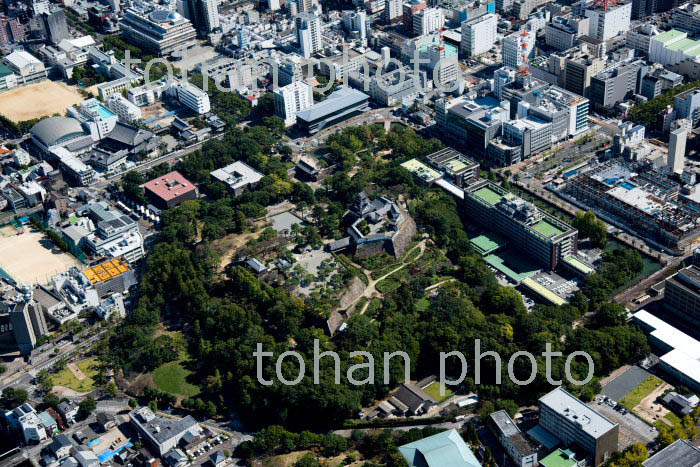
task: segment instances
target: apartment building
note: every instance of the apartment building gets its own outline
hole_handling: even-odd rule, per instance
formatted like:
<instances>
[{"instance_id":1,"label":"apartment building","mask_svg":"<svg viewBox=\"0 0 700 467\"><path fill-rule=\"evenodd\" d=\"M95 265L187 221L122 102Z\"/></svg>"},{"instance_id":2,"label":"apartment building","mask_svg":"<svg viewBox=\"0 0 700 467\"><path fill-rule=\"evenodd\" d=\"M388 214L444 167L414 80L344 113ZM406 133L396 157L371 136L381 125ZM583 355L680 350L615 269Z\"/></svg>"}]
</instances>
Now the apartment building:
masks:
<instances>
[{"instance_id":1,"label":"apartment building","mask_svg":"<svg viewBox=\"0 0 700 467\"><path fill-rule=\"evenodd\" d=\"M313 90L311 86L303 81L297 81L288 85L281 87L274 91L274 102L276 115L284 120L286 126L290 126L296 124L296 116L297 112L307 109L313 105Z\"/></svg>"},{"instance_id":2,"label":"apartment building","mask_svg":"<svg viewBox=\"0 0 700 467\"><path fill-rule=\"evenodd\" d=\"M308 12L299 13L295 18L295 23L299 48L303 57L308 59L322 48L321 25L321 19L317 16Z\"/></svg>"}]
</instances>

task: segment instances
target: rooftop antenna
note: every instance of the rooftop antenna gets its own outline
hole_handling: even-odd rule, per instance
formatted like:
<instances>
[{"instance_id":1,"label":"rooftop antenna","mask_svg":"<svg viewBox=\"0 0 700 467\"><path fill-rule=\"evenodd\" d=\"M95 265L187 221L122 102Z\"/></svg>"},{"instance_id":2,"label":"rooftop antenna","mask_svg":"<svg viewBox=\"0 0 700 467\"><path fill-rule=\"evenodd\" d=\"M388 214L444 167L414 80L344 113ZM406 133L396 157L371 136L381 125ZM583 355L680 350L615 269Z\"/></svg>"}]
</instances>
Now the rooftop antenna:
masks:
<instances>
[{"instance_id":1,"label":"rooftop antenna","mask_svg":"<svg viewBox=\"0 0 700 467\"><path fill-rule=\"evenodd\" d=\"M595 0L593 4L594 7L602 7L604 11L607 11L609 6L618 6L618 3L614 0Z\"/></svg>"},{"instance_id":2,"label":"rooftop antenna","mask_svg":"<svg viewBox=\"0 0 700 467\"><path fill-rule=\"evenodd\" d=\"M530 71L527 65L527 56L529 44L529 35L526 29L523 29L520 35L521 39L522 57L522 64L518 72L522 77L530 73Z\"/></svg>"}]
</instances>

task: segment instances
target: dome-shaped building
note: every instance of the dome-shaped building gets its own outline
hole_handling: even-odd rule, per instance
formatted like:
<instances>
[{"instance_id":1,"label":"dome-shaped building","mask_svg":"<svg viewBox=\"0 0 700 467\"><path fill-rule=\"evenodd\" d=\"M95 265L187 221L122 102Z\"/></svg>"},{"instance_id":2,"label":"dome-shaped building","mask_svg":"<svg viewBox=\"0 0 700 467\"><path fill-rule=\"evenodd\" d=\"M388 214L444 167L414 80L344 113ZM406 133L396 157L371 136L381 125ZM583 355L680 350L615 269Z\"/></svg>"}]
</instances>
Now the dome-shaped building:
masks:
<instances>
[{"instance_id":1,"label":"dome-shaped building","mask_svg":"<svg viewBox=\"0 0 700 467\"><path fill-rule=\"evenodd\" d=\"M52 146L64 145L87 135L78 119L66 117L50 117L39 122L31 128L30 133L32 137L32 141L40 148L48 154Z\"/></svg>"}]
</instances>

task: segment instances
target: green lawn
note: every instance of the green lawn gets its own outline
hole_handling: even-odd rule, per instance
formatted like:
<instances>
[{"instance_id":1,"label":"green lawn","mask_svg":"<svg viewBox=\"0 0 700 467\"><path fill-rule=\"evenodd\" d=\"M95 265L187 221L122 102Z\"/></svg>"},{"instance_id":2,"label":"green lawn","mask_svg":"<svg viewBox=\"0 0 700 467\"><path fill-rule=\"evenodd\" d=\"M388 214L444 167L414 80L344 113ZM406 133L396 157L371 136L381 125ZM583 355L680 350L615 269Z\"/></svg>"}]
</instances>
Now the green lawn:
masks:
<instances>
[{"instance_id":1,"label":"green lawn","mask_svg":"<svg viewBox=\"0 0 700 467\"><path fill-rule=\"evenodd\" d=\"M655 376L651 375L643 382L624 397L619 403L629 410L633 410L637 405L655 389L664 382L662 380Z\"/></svg>"},{"instance_id":2,"label":"green lawn","mask_svg":"<svg viewBox=\"0 0 700 467\"><path fill-rule=\"evenodd\" d=\"M65 368L56 374L51 375L51 379L54 386L63 386L82 393L92 391L97 387L93 378L99 373L99 363L96 357L92 357L76 363L76 366L85 374L86 378L80 381L69 368Z\"/></svg>"},{"instance_id":3,"label":"green lawn","mask_svg":"<svg viewBox=\"0 0 700 467\"><path fill-rule=\"evenodd\" d=\"M182 357L180 360L169 362L162 365L153 371L151 375L158 389L162 391L186 397L192 397L200 393L199 387L187 381L186 379L193 373L182 365L186 361Z\"/></svg>"},{"instance_id":4,"label":"green lawn","mask_svg":"<svg viewBox=\"0 0 700 467\"><path fill-rule=\"evenodd\" d=\"M677 415L672 412L667 413L663 418L667 419L670 422L675 426L677 427L681 427L682 425L682 421Z\"/></svg>"},{"instance_id":5,"label":"green lawn","mask_svg":"<svg viewBox=\"0 0 700 467\"><path fill-rule=\"evenodd\" d=\"M382 280L376 284L376 290L381 293L385 293L393 291L400 287L401 283L402 282L392 279L390 275L390 277Z\"/></svg>"},{"instance_id":6,"label":"green lawn","mask_svg":"<svg viewBox=\"0 0 700 467\"><path fill-rule=\"evenodd\" d=\"M443 396L440 395L440 384L437 380L429 385L425 388L423 390L435 399L439 404L453 395L453 391L446 387L445 388L445 395Z\"/></svg>"}]
</instances>

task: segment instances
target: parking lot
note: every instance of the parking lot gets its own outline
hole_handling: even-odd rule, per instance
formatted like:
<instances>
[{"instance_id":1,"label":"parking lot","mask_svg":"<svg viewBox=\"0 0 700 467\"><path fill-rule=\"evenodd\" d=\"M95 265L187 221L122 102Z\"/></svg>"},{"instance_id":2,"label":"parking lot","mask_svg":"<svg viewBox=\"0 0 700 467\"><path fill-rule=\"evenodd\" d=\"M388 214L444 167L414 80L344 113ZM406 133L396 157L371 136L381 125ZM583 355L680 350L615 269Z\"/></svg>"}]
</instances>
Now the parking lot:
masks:
<instances>
[{"instance_id":1,"label":"parking lot","mask_svg":"<svg viewBox=\"0 0 700 467\"><path fill-rule=\"evenodd\" d=\"M619 402L621 399L647 379L652 374L638 366L633 366L624 372L605 385L602 389L603 394L613 400Z\"/></svg>"},{"instance_id":2,"label":"parking lot","mask_svg":"<svg viewBox=\"0 0 700 467\"><path fill-rule=\"evenodd\" d=\"M619 451L635 443L640 442L646 445L655 441L658 436L658 431L654 428L630 412L622 413L605 403L600 405L595 400L587 404L602 415L614 422L619 423Z\"/></svg>"}]
</instances>

